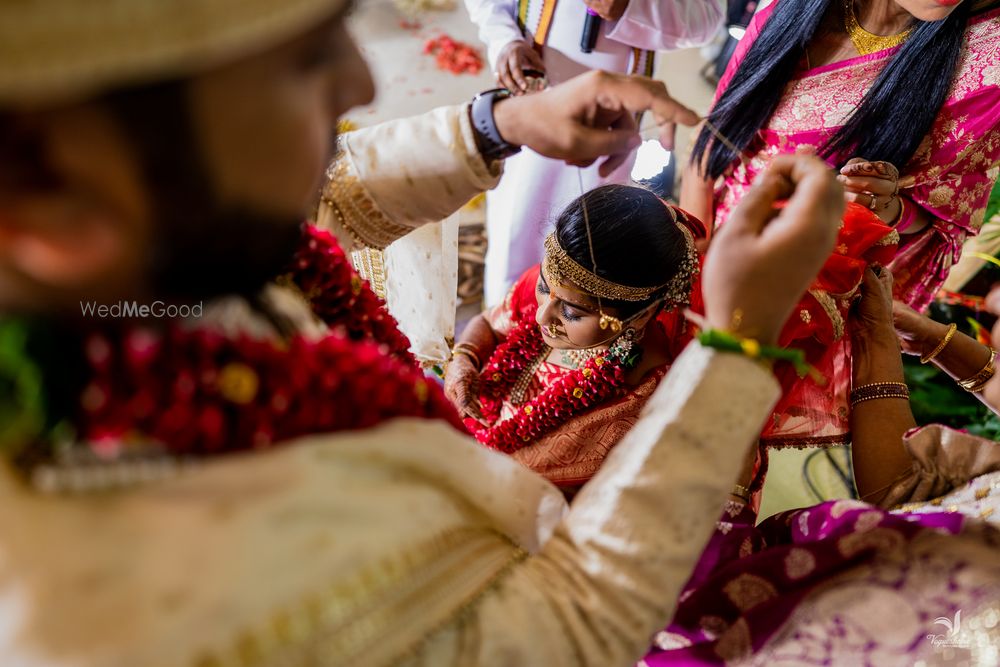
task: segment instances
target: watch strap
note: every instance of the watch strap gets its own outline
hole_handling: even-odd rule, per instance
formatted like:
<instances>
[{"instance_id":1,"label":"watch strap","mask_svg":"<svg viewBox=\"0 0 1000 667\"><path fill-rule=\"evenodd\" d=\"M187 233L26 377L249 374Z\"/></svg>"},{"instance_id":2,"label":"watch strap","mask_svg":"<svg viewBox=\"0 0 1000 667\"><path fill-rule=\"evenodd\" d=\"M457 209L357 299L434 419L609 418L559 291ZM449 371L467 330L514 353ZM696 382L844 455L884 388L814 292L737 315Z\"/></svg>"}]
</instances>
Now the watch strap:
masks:
<instances>
[{"instance_id":1,"label":"watch strap","mask_svg":"<svg viewBox=\"0 0 1000 667\"><path fill-rule=\"evenodd\" d=\"M493 107L497 101L511 96L510 91L504 88L498 88L481 93L474 98L471 105L470 114L473 128L477 136L483 156L488 162L504 159L519 152L521 147L510 143L503 139L497 128L493 112Z\"/></svg>"}]
</instances>

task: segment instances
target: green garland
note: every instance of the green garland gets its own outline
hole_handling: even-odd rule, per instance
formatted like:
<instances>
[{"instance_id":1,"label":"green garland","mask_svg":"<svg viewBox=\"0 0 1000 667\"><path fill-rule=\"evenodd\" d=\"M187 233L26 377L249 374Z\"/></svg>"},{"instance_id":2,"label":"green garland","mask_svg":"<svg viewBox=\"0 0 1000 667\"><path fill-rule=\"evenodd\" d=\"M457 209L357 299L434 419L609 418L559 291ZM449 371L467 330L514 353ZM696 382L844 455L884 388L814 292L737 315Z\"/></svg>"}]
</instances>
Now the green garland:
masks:
<instances>
[{"instance_id":1,"label":"green garland","mask_svg":"<svg viewBox=\"0 0 1000 667\"><path fill-rule=\"evenodd\" d=\"M26 445L37 440L45 432L47 420L43 373L28 354L27 343L29 336L29 327L22 321L11 319L0 319L0 451L9 456L15 454Z\"/></svg>"},{"instance_id":2,"label":"green garland","mask_svg":"<svg viewBox=\"0 0 1000 667\"><path fill-rule=\"evenodd\" d=\"M739 337L730 333L714 329L708 329L698 332L697 337L698 341L704 346L730 352L740 353L752 359L786 361L792 364L800 377L810 376L818 382L824 380L806 360L805 351L794 348L787 348L771 345L762 345L756 340Z\"/></svg>"}]
</instances>

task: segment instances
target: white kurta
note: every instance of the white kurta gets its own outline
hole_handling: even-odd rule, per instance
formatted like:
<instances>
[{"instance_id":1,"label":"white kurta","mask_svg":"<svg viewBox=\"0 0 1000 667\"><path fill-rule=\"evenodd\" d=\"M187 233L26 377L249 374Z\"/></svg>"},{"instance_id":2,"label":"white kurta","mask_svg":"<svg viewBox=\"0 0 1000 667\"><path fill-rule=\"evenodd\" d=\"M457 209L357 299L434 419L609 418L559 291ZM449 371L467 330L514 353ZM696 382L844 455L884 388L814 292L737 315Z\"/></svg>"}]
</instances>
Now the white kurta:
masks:
<instances>
[{"instance_id":1,"label":"white kurta","mask_svg":"<svg viewBox=\"0 0 1000 667\"><path fill-rule=\"evenodd\" d=\"M585 169L577 169L526 150L506 161L504 177L497 188L487 193L487 225L489 246L486 259L485 288L487 305L498 304L523 271L541 261L542 243L562 209L582 193L606 183L629 183L634 156L607 178L600 177L597 164ZM557 3L542 55L549 83L557 84L591 69L626 73L633 49L668 50L700 45L713 37L724 16L722 0L630 0L622 18L614 22L604 21L594 51L586 55L580 49L580 40L587 7L581 0L563 0ZM517 3L512 0L465 0L471 18L479 26L481 39L486 43L490 63L495 71L498 53L510 42L524 38L516 22Z\"/></svg>"},{"instance_id":2,"label":"white kurta","mask_svg":"<svg viewBox=\"0 0 1000 667\"><path fill-rule=\"evenodd\" d=\"M29 489L4 465L0 465L0 657L3 667L291 666L559 667L573 665L627 667L642 655L652 634L670 618L678 595L711 532L747 450L780 393L777 382L763 367L739 356L693 346L680 356L634 428L569 508L554 486L506 456L492 452L441 422L400 419L363 431L315 436L262 452L245 452L205 462L168 480L111 492L78 496L43 496ZM439 220L497 177L474 152L465 108L453 108L352 134L326 189L319 222L334 228L348 249L363 242L384 245L425 221ZM207 317L196 325L230 327L232 316L220 324Z\"/></svg>"}]
</instances>

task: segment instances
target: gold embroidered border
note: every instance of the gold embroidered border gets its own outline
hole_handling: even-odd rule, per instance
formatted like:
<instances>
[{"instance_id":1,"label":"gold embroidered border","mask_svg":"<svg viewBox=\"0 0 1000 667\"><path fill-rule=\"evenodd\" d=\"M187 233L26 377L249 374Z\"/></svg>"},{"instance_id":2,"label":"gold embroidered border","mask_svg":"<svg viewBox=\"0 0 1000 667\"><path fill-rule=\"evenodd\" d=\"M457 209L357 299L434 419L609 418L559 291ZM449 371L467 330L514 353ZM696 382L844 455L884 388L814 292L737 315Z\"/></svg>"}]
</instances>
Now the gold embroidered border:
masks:
<instances>
[{"instance_id":1,"label":"gold embroidered border","mask_svg":"<svg viewBox=\"0 0 1000 667\"><path fill-rule=\"evenodd\" d=\"M837 308L834 298L825 291L817 289L810 289L809 294L813 296L825 312L832 323L835 341L843 337L845 330L845 323L843 318Z\"/></svg>"},{"instance_id":2,"label":"gold embroidered border","mask_svg":"<svg viewBox=\"0 0 1000 667\"><path fill-rule=\"evenodd\" d=\"M898 245L900 242L900 236L897 230L893 229L891 232L876 242L874 245L878 247L882 247L892 245Z\"/></svg>"},{"instance_id":3,"label":"gold embroidered border","mask_svg":"<svg viewBox=\"0 0 1000 667\"><path fill-rule=\"evenodd\" d=\"M423 543L363 569L348 581L321 589L304 597L296 604L278 611L266 622L241 634L224 653L202 656L193 663L195 667L261 667L278 664L322 664L330 667L353 665L390 665L418 652L426 638L469 613L484 595L501 581L514 565L524 560L528 554L496 530L485 527L461 527L441 534ZM441 618L416 631L416 636L405 642L385 640L419 624L436 610Z\"/></svg>"},{"instance_id":4,"label":"gold embroidered border","mask_svg":"<svg viewBox=\"0 0 1000 667\"><path fill-rule=\"evenodd\" d=\"M369 282L374 292L384 301L386 297L386 277L383 251L372 248L365 248L361 250L356 250L351 253L351 262L355 269L361 277Z\"/></svg>"},{"instance_id":5,"label":"gold embroidered border","mask_svg":"<svg viewBox=\"0 0 1000 667\"><path fill-rule=\"evenodd\" d=\"M816 447L827 448L851 444L851 433L847 433L822 436L798 436L766 437L760 439L761 444L770 449L803 449Z\"/></svg>"},{"instance_id":6,"label":"gold embroidered border","mask_svg":"<svg viewBox=\"0 0 1000 667\"><path fill-rule=\"evenodd\" d=\"M341 150L327 171L327 180L321 195L321 205L329 206L340 223L357 244L380 250L410 232L410 228L395 223L385 216L364 187L350 163L350 158L346 151Z\"/></svg>"}]
</instances>

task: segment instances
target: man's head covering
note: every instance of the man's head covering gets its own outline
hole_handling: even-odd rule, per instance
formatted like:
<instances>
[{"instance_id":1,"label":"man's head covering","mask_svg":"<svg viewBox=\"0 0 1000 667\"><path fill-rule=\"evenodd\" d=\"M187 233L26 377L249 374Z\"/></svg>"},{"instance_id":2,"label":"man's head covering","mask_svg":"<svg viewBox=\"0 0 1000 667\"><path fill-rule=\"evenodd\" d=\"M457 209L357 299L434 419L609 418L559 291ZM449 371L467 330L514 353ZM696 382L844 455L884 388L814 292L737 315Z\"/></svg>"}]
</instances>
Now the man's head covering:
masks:
<instances>
[{"instance_id":1,"label":"man's head covering","mask_svg":"<svg viewBox=\"0 0 1000 667\"><path fill-rule=\"evenodd\" d=\"M42 105L83 98L126 85L188 76L279 44L313 27L344 4L344 0L0 0L0 107Z\"/></svg>"}]
</instances>

